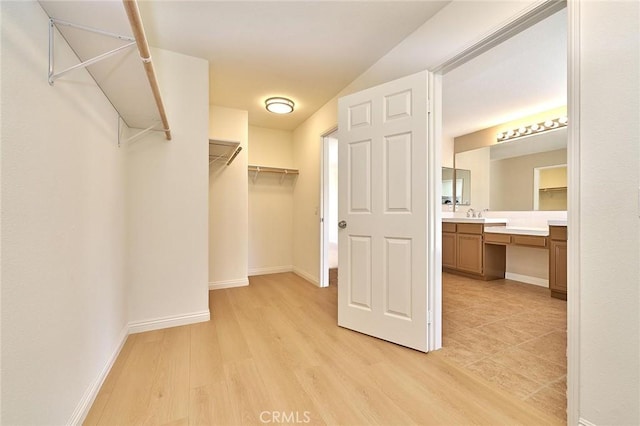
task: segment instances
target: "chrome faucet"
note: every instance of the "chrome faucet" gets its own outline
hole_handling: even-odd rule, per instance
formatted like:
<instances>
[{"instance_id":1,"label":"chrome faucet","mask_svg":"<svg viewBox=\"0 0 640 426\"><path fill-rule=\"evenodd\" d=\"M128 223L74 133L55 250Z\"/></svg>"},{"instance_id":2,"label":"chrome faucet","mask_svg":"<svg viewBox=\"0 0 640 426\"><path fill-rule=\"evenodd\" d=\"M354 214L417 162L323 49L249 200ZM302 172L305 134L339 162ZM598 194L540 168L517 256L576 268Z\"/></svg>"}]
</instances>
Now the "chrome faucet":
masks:
<instances>
[{"instance_id":1,"label":"chrome faucet","mask_svg":"<svg viewBox=\"0 0 640 426\"><path fill-rule=\"evenodd\" d=\"M475 210L473 208L469 208L467 211L467 214L466 214L468 218L473 218L475 213Z\"/></svg>"},{"instance_id":2,"label":"chrome faucet","mask_svg":"<svg viewBox=\"0 0 640 426\"><path fill-rule=\"evenodd\" d=\"M481 215L485 212L489 211L489 209L484 209L482 210L477 212L477 217L479 218L484 217Z\"/></svg>"}]
</instances>

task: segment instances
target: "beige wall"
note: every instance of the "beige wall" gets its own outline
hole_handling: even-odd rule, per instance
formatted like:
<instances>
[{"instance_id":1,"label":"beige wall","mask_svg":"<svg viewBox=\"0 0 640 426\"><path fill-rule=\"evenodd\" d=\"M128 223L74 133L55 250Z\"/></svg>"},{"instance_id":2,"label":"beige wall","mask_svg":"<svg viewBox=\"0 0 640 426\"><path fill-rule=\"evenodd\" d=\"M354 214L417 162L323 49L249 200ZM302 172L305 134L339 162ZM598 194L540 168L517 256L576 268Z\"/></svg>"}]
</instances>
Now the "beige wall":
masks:
<instances>
[{"instance_id":1,"label":"beige wall","mask_svg":"<svg viewBox=\"0 0 640 426\"><path fill-rule=\"evenodd\" d=\"M260 173L254 181L253 175L249 175L248 190L249 221L248 262L248 274L253 275L289 271L293 270L293 193L297 178L292 175L284 177L280 174ZM253 126L249 126L249 164L294 169L292 137L292 131L271 129Z\"/></svg>"},{"instance_id":2,"label":"beige wall","mask_svg":"<svg viewBox=\"0 0 640 426\"><path fill-rule=\"evenodd\" d=\"M639 2L610 2L579 2L581 17L579 38L581 75L580 84L580 216L572 233L579 236L580 270L580 390L580 416L591 424L640 425L640 291L640 225L638 217L638 189L640 185L640 81L640 36L638 23L640 8ZM571 228L569 234L569 256L573 248Z\"/></svg>"},{"instance_id":3,"label":"beige wall","mask_svg":"<svg viewBox=\"0 0 640 426\"><path fill-rule=\"evenodd\" d=\"M229 166L221 162L214 163L209 169L209 288L218 288L248 284L248 179L248 111L240 110L211 105L210 109L209 138L238 141L243 150Z\"/></svg>"},{"instance_id":4,"label":"beige wall","mask_svg":"<svg viewBox=\"0 0 640 426\"><path fill-rule=\"evenodd\" d=\"M560 150L551 151L504 159L491 161L490 170L490 205L492 210L533 210L534 172L534 168L539 167L566 164L567 160L567 152L564 148Z\"/></svg>"},{"instance_id":5,"label":"beige wall","mask_svg":"<svg viewBox=\"0 0 640 426\"><path fill-rule=\"evenodd\" d=\"M555 188L561 188L567 186L567 169L565 165L560 167L556 167L544 169L541 169L539 175L539 187L544 189Z\"/></svg>"}]
</instances>

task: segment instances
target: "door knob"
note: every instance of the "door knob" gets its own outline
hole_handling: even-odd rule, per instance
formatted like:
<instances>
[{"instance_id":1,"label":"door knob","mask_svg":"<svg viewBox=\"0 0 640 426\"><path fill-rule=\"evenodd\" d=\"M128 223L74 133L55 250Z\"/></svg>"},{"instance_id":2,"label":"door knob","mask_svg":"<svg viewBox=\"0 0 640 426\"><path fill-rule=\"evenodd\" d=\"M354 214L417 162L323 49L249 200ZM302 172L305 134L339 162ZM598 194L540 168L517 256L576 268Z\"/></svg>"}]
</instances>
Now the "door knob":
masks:
<instances>
[{"instance_id":1,"label":"door knob","mask_svg":"<svg viewBox=\"0 0 640 426\"><path fill-rule=\"evenodd\" d=\"M341 229L345 229L347 226L347 222L343 220L338 223L338 227Z\"/></svg>"}]
</instances>

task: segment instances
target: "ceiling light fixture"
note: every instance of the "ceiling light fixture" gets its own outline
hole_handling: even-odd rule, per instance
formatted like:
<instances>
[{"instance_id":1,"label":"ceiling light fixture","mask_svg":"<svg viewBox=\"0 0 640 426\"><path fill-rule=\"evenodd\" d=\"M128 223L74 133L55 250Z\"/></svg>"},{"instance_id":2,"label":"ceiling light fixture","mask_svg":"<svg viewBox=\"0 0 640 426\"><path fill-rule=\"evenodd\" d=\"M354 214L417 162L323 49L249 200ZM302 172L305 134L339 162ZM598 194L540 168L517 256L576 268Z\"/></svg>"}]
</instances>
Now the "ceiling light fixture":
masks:
<instances>
[{"instance_id":1,"label":"ceiling light fixture","mask_svg":"<svg viewBox=\"0 0 640 426\"><path fill-rule=\"evenodd\" d=\"M567 117L561 117L559 118L538 123L527 126L523 126L517 129L515 129L497 133L497 142L500 143L536 133L539 133L564 127L566 127L568 123Z\"/></svg>"},{"instance_id":2,"label":"ceiling light fixture","mask_svg":"<svg viewBox=\"0 0 640 426\"><path fill-rule=\"evenodd\" d=\"M268 98L265 102L265 106L268 111L273 113L280 114L287 114L293 112L295 103L291 100L283 97L274 97Z\"/></svg>"}]
</instances>

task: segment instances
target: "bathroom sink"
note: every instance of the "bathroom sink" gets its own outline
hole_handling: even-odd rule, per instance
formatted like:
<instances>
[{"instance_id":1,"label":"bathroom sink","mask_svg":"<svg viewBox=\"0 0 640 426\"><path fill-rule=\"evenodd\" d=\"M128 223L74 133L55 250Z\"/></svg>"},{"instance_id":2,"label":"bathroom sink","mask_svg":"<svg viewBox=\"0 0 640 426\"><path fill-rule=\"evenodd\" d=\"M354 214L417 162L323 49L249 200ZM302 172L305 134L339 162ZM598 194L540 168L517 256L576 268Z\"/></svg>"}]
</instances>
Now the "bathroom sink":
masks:
<instances>
[{"instance_id":1,"label":"bathroom sink","mask_svg":"<svg viewBox=\"0 0 640 426\"><path fill-rule=\"evenodd\" d=\"M444 222L470 223L491 224L504 224L508 223L508 219L492 218L471 218L463 217L465 218L446 217L448 218L443 217L442 220Z\"/></svg>"}]
</instances>

